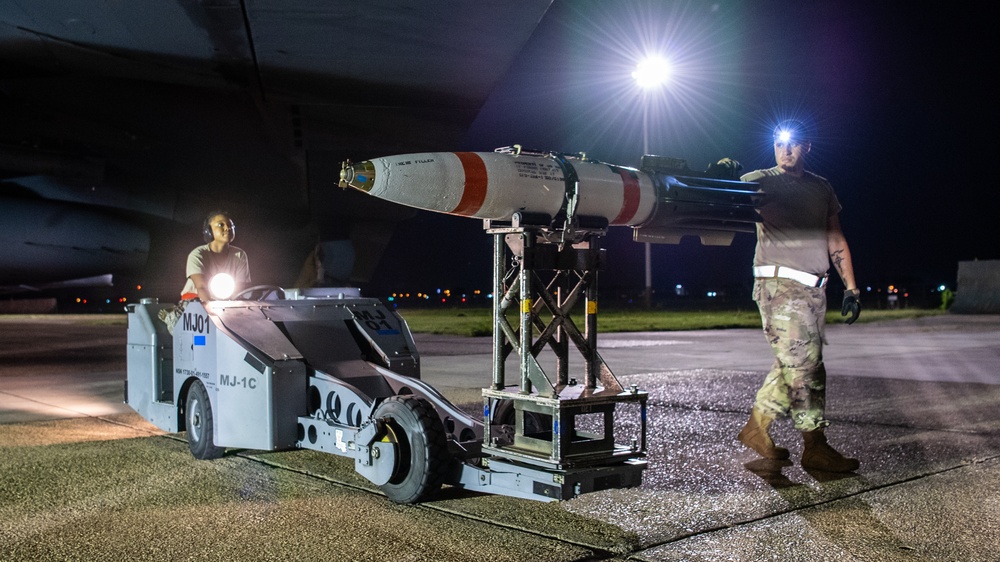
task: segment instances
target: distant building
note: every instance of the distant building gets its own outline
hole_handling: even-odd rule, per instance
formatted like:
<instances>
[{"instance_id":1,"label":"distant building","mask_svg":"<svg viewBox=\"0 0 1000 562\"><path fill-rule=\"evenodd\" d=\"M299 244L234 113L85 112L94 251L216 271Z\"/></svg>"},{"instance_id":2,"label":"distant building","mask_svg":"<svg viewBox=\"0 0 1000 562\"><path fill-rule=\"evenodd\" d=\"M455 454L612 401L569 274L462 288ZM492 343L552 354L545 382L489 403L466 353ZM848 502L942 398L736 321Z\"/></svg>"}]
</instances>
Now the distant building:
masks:
<instances>
[{"instance_id":1,"label":"distant building","mask_svg":"<svg viewBox=\"0 0 1000 562\"><path fill-rule=\"evenodd\" d=\"M954 303L950 310L955 313L966 314L1000 314L1000 260L959 261L958 268L957 285Z\"/></svg>"}]
</instances>

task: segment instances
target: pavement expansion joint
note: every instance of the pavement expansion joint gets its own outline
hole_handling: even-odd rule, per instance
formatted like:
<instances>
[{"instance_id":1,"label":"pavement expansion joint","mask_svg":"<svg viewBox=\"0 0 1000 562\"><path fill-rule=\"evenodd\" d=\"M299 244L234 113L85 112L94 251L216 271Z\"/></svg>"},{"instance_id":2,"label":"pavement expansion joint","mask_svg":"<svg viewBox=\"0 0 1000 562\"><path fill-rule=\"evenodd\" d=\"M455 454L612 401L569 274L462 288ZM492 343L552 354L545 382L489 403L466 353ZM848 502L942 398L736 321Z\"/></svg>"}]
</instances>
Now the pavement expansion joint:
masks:
<instances>
[{"instance_id":1,"label":"pavement expansion joint","mask_svg":"<svg viewBox=\"0 0 1000 562\"><path fill-rule=\"evenodd\" d=\"M572 540L557 534L540 532L536 529L530 527L492 520L470 514L457 509L451 508L439 502L427 502L405 506L409 508L415 508L443 513L470 521L483 522L499 528L504 528L590 550L596 555L601 557L588 560L598 560L613 559L627 554L633 550L615 552L586 542ZM226 456L235 456L277 469L291 472L341 487L381 497L385 496L373 489L348 483L329 476L306 470L292 467L270 460L257 457L254 453L242 451L236 451ZM176 440L186 442L179 434L171 434L165 436ZM475 492L460 492L470 497L479 496L487 497Z\"/></svg>"},{"instance_id":2,"label":"pavement expansion joint","mask_svg":"<svg viewBox=\"0 0 1000 562\"><path fill-rule=\"evenodd\" d=\"M694 531L677 535L667 540L643 546L643 551L666 545L680 542L693 538L731 529L737 529L765 521L773 520L782 516L833 504L881 490L890 489L914 482L918 482L927 478L951 472L972 466L1000 460L1000 454L980 459L974 459L969 462L915 476L865 488L854 492L823 500L794 506L786 509L774 510L763 516L738 521L731 524L708 527ZM840 474L809 470L809 474L822 482L824 478L839 479L858 477L857 473ZM784 460L788 467L793 463Z\"/></svg>"},{"instance_id":3,"label":"pavement expansion joint","mask_svg":"<svg viewBox=\"0 0 1000 562\"><path fill-rule=\"evenodd\" d=\"M76 415L72 415L62 419L69 419L81 417L97 417L95 416L91 416L83 412L62 406L49 403L26 396L4 391L0 391L0 394L35 404L72 413Z\"/></svg>"},{"instance_id":4,"label":"pavement expansion joint","mask_svg":"<svg viewBox=\"0 0 1000 562\"><path fill-rule=\"evenodd\" d=\"M158 429L154 430L134 424L124 422L106 417L107 416L87 416L105 423L128 428L140 432L146 433L151 436L168 436ZM181 440L186 443L186 438Z\"/></svg>"}]
</instances>

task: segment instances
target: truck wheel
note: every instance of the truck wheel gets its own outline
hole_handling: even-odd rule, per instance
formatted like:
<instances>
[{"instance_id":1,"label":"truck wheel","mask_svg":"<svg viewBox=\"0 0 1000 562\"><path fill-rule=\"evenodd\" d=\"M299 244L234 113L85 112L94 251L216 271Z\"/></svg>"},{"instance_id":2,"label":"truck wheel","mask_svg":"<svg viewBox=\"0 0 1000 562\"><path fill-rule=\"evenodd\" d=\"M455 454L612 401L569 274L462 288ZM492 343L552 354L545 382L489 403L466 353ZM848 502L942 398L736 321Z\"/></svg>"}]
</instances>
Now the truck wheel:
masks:
<instances>
[{"instance_id":1,"label":"truck wheel","mask_svg":"<svg viewBox=\"0 0 1000 562\"><path fill-rule=\"evenodd\" d=\"M426 400L411 396L394 396L388 398L378 406L374 414L375 418L384 420L386 429L383 441L393 442L397 448L397 461L390 481L380 487L387 497L397 503L416 503L435 493L441 487L447 465L447 444L442 423L433 408Z\"/></svg>"},{"instance_id":2,"label":"truck wheel","mask_svg":"<svg viewBox=\"0 0 1000 562\"><path fill-rule=\"evenodd\" d=\"M268 296L273 294L277 297L277 291L282 291L282 298L284 298L284 289L276 285L257 285L245 289L232 296L232 300L252 300L261 301L265 300ZM260 296L254 298L255 293L260 293Z\"/></svg>"},{"instance_id":3,"label":"truck wheel","mask_svg":"<svg viewBox=\"0 0 1000 562\"><path fill-rule=\"evenodd\" d=\"M224 454L224 448L215 446L213 439L214 431L214 420L210 402L206 390L200 381L195 381L188 392L185 411L187 436L190 452L195 458L203 460L219 458Z\"/></svg>"},{"instance_id":4,"label":"truck wheel","mask_svg":"<svg viewBox=\"0 0 1000 562\"><path fill-rule=\"evenodd\" d=\"M547 416L533 412L523 412L524 418L524 426L523 430L525 435L529 435L551 431L551 421L546 421ZM495 407L494 424L499 425L508 425L514 428L516 421L516 413L513 400L499 400Z\"/></svg>"}]
</instances>

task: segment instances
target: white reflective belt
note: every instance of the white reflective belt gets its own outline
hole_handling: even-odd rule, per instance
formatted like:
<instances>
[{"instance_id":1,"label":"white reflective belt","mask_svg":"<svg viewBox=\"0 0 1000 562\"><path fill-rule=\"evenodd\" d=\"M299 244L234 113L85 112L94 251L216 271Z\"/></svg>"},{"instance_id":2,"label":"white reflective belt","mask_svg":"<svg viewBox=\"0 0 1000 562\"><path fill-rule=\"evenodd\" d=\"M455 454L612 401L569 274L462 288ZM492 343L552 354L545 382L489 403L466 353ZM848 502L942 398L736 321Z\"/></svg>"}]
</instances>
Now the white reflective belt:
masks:
<instances>
[{"instance_id":1,"label":"white reflective belt","mask_svg":"<svg viewBox=\"0 0 1000 562\"><path fill-rule=\"evenodd\" d=\"M804 285L812 287L824 287L828 279L828 275L819 276L784 266L772 266L754 266L753 271L755 278L785 278L794 280Z\"/></svg>"}]
</instances>

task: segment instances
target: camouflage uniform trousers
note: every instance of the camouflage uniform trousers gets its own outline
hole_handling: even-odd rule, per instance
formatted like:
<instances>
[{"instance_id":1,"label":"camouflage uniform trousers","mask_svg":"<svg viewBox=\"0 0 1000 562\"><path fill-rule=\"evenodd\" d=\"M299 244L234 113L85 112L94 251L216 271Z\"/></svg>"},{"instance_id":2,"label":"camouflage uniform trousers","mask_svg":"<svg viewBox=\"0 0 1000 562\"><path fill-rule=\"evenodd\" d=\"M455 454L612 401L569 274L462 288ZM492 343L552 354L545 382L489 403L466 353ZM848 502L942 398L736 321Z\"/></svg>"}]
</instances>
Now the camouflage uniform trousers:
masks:
<instances>
[{"instance_id":1,"label":"camouflage uniform trousers","mask_svg":"<svg viewBox=\"0 0 1000 562\"><path fill-rule=\"evenodd\" d=\"M193 302L189 300L182 300L174 307L161 309L158 314L158 318L165 324L169 333L173 336L173 330L177 322L181 317L188 303Z\"/></svg>"},{"instance_id":2,"label":"camouflage uniform trousers","mask_svg":"<svg viewBox=\"0 0 1000 562\"><path fill-rule=\"evenodd\" d=\"M753 297L759 308L765 335L775 355L775 363L756 396L755 406L766 414L775 417L790 415L797 430L810 431L828 426L829 422L824 418L826 373L822 358L826 304L826 289L809 287L792 280L780 278L757 278L754 285Z\"/></svg>"}]
</instances>

